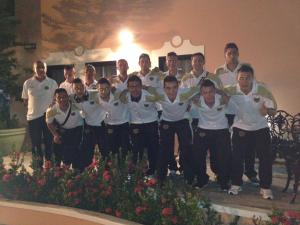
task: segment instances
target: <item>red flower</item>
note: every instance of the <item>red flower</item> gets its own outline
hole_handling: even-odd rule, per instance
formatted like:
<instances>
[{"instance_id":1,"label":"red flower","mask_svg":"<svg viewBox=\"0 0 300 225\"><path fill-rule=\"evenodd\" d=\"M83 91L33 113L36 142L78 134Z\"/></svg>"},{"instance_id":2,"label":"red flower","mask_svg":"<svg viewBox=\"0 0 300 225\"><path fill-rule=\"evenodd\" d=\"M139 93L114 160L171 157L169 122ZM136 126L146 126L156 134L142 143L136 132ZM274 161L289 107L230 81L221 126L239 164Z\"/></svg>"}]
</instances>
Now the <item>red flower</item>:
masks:
<instances>
[{"instance_id":1,"label":"red flower","mask_svg":"<svg viewBox=\"0 0 300 225\"><path fill-rule=\"evenodd\" d=\"M153 178L147 181L147 186L152 186L156 185L157 181L155 178Z\"/></svg>"},{"instance_id":2,"label":"red flower","mask_svg":"<svg viewBox=\"0 0 300 225\"><path fill-rule=\"evenodd\" d=\"M63 174L59 171L55 171L54 173L54 177L57 178L61 176Z\"/></svg>"},{"instance_id":3,"label":"red flower","mask_svg":"<svg viewBox=\"0 0 300 225\"><path fill-rule=\"evenodd\" d=\"M108 182L109 181L111 177L110 176L109 171L105 170L103 173L103 179Z\"/></svg>"},{"instance_id":4,"label":"red flower","mask_svg":"<svg viewBox=\"0 0 300 225\"><path fill-rule=\"evenodd\" d=\"M146 210L146 208L141 206L137 206L139 207L136 207L135 212L137 215L141 214L142 212Z\"/></svg>"},{"instance_id":5,"label":"red flower","mask_svg":"<svg viewBox=\"0 0 300 225\"><path fill-rule=\"evenodd\" d=\"M143 187L139 185L137 185L134 189L135 194L136 193L140 193L142 191Z\"/></svg>"},{"instance_id":6,"label":"red flower","mask_svg":"<svg viewBox=\"0 0 300 225\"><path fill-rule=\"evenodd\" d=\"M4 174L2 178L2 181L5 182L9 182L11 178L11 175L9 174Z\"/></svg>"},{"instance_id":7,"label":"red flower","mask_svg":"<svg viewBox=\"0 0 300 225\"><path fill-rule=\"evenodd\" d=\"M271 217L272 223L276 223L275 224L279 222L279 220L277 216L273 216Z\"/></svg>"},{"instance_id":8,"label":"red flower","mask_svg":"<svg viewBox=\"0 0 300 225\"><path fill-rule=\"evenodd\" d=\"M172 215L173 211L173 209L171 208L163 208L162 213L163 216L168 216Z\"/></svg>"},{"instance_id":9,"label":"red flower","mask_svg":"<svg viewBox=\"0 0 300 225\"><path fill-rule=\"evenodd\" d=\"M178 221L176 216L173 216L171 220L173 224L177 224L178 222Z\"/></svg>"},{"instance_id":10,"label":"red flower","mask_svg":"<svg viewBox=\"0 0 300 225\"><path fill-rule=\"evenodd\" d=\"M100 189L103 189L105 187L103 183L100 183L99 186Z\"/></svg>"},{"instance_id":11,"label":"red flower","mask_svg":"<svg viewBox=\"0 0 300 225\"><path fill-rule=\"evenodd\" d=\"M120 211L116 210L115 212L115 216L120 218L122 215L122 213Z\"/></svg>"},{"instance_id":12,"label":"red flower","mask_svg":"<svg viewBox=\"0 0 300 225\"><path fill-rule=\"evenodd\" d=\"M285 213L288 217L298 219L296 220L300 220L300 213L295 211L286 211Z\"/></svg>"},{"instance_id":13,"label":"red flower","mask_svg":"<svg viewBox=\"0 0 300 225\"><path fill-rule=\"evenodd\" d=\"M108 160L107 163L107 164L110 168L112 165L112 160Z\"/></svg>"},{"instance_id":14,"label":"red flower","mask_svg":"<svg viewBox=\"0 0 300 225\"><path fill-rule=\"evenodd\" d=\"M68 189L69 188L72 188L74 184L72 180L68 180L66 185Z\"/></svg>"},{"instance_id":15,"label":"red flower","mask_svg":"<svg viewBox=\"0 0 300 225\"><path fill-rule=\"evenodd\" d=\"M37 180L37 183L39 187L41 187L45 185L46 184L46 180L44 178L40 178L42 179Z\"/></svg>"},{"instance_id":16,"label":"red flower","mask_svg":"<svg viewBox=\"0 0 300 225\"><path fill-rule=\"evenodd\" d=\"M105 213L110 214L112 213L112 208L109 207L105 209Z\"/></svg>"},{"instance_id":17,"label":"red flower","mask_svg":"<svg viewBox=\"0 0 300 225\"><path fill-rule=\"evenodd\" d=\"M80 203L80 199L75 199L74 201L74 205L79 205Z\"/></svg>"}]
</instances>

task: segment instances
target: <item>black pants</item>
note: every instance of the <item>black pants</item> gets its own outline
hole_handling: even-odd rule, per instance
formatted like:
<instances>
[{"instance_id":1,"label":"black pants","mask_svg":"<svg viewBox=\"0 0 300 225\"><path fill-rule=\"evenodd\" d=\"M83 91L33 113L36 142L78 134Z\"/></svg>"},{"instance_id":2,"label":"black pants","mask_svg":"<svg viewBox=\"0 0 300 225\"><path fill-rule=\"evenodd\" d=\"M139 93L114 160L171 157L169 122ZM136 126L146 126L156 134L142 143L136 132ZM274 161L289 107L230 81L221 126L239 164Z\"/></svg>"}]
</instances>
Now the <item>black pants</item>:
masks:
<instances>
[{"instance_id":1,"label":"black pants","mask_svg":"<svg viewBox=\"0 0 300 225\"><path fill-rule=\"evenodd\" d=\"M107 150L113 154L119 154L120 151L123 159L124 158L125 158L127 154L130 149L129 134L129 123L122 123L124 124L114 125L106 125L107 146Z\"/></svg>"},{"instance_id":2,"label":"black pants","mask_svg":"<svg viewBox=\"0 0 300 225\"><path fill-rule=\"evenodd\" d=\"M257 175L257 173L255 169L255 151L253 147L252 148L248 148L250 149L246 152L245 151L244 168L244 174L249 178L256 177ZM226 115L228 122L229 127L233 126L235 114L226 114Z\"/></svg>"},{"instance_id":3,"label":"black pants","mask_svg":"<svg viewBox=\"0 0 300 225\"><path fill-rule=\"evenodd\" d=\"M143 152L146 147L148 154L149 169L148 174L154 174L156 170L157 164L158 153L159 143L158 128L158 124L155 120L155 122L140 124L130 124L130 133L132 144L133 158L133 162L137 164L138 158L140 161L143 157Z\"/></svg>"},{"instance_id":4,"label":"black pants","mask_svg":"<svg viewBox=\"0 0 300 225\"><path fill-rule=\"evenodd\" d=\"M28 123L29 133L31 141L32 147L32 152L33 156L37 161L37 166L42 167L43 164L44 158L44 156L46 160L51 160L52 156L52 139L53 139L52 135L47 126L45 119L45 113L43 116L32 120L29 120ZM44 143L45 147L45 153L43 153L42 147L42 143Z\"/></svg>"},{"instance_id":5,"label":"black pants","mask_svg":"<svg viewBox=\"0 0 300 225\"><path fill-rule=\"evenodd\" d=\"M81 170L83 170L82 159L83 153L81 148L82 130L82 126L78 126L78 127L70 129L63 129L61 132L61 139L62 143L60 144L53 143L53 150L54 152L56 165L59 166L62 162L66 165L71 165L72 163L73 168Z\"/></svg>"},{"instance_id":6,"label":"black pants","mask_svg":"<svg viewBox=\"0 0 300 225\"><path fill-rule=\"evenodd\" d=\"M94 126L86 125L85 134L86 142L85 140L85 145L88 150L90 158L90 160L91 162L94 155L95 146L98 145L99 150L103 159L106 159L108 156L108 151L106 146L107 140L105 126L104 122L102 122L101 126Z\"/></svg>"},{"instance_id":7,"label":"black pants","mask_svg":"<svg viewBox=\"0 0 300 225\"><path fill-rule=\"evenodd\" d=\"M232 146L233 150L232 155L232 172L231 177L233 185L238 185L238 186L242 185L242 177L244 170L243 164L245 156L247 151L255 151L258 157L259 161L259 170L260 188L270 188L272 181L272 155L270 145L270 133L268 128L264 128L259 130L253 131L248 131L237 128L233 128Z\"/></svg>"},{"instance_id":8,"label":"black pants","mask_svg":"<svg viewBox=\"0 0 300 225\"><path fill-rule=\"evenodd\" d=\"M209 178L206 172L206 162L207 150L210 149L210 156L215 159L215 168L218 175L218 180L222 188L227 188L230 176L230 167L231 151L230 134L228 130L229 129L211 130L197 128L194 133L193 150L193 169L199 183L203 185L206 184Z\"/></svg>"},{"instance_id":9,"label":"black pants","mask_svg":"<svg viewBox=\"0 0 300 225\"><path fill-rule=\"evenodd\" d=\"M168 163L169 161L169 157L174 148L172 144L174 141L174 136L177 132L179 142L180 150L180 157L182 161L183 165L184 176L187 181L191 182L192 178L191 162L192 134L189 122L187 119L183 119L183 120L172 122L162 120L160 124L160 149L158 169L158 177L160 180L164 180L167 174Z\"/></svg>"}]
</instances>

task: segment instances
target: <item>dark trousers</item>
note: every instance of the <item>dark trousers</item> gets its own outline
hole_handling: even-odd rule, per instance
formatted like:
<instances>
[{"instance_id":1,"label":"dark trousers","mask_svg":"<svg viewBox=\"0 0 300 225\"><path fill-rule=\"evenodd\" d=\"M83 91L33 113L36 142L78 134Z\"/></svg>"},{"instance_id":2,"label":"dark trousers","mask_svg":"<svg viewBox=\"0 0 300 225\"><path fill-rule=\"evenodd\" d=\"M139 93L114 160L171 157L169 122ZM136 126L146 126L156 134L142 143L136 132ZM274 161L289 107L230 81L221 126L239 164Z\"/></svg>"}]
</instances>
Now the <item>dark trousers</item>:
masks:
<instances>
[{"instance_id":1,"label":"dark trousers","mask_svg":"<svg viewBox=\"0 0 300 225\"><path fill-rule=\"evenodd\" d=\"M259 170L260 188L270 188L272 181L272 157L270 145L270 133L268 128L265 128L254 131L248 131L237 128L233 128L232 146L233 150L232 155L232 170L231 174L232 184L240 186L242 185L242 177L244 170L243 163L246 156L246 151L255 151L258 157L259 161Z\"/></svg>"},{"instance_id":2,"label":"dark trousers","mask_svg":"<svg viewBox=\"0 0 300 225\"><path fill-rule=\"evenodd\" d=\"M193 169L199 183L203 185L207 183L209 178L206 172L206 162L207 150L210 149L210 156L215 159L215 169L218 176L218 180L222 188L227 188L229 180L230 172L231 147L230 138L230 134L228 130L229 129L212 130L197 128L194 133L193 148Z\"/></svg>"},{"instance_id":3,"label":"dark trousers","mask_svg":"<svg viewBox=\"0 0 300 225\"><path fill-rule=\"evenodd\" d=\"M170 152L173 152L173 147L172 143L174 142L174 136L177 132L179 142L180 150L180 157L183 163L183 167L184 175L185 179L189 182L191 182L192 177L192 171L190 166L191 160L192 136L192 134L189 122L187 119L183 119L183 120L172 122L162 120L160 124L160 151L159 156L158 173L158 177L160 180L164 180L167 174L168 164L169 160Z\"/></svg>"},{"instance_id":4,"label":"dark trousers","mask_svg":"<svg viewBox=\"0 0 300 225\"><path fill-rule=\"evenodd\" d=\"M244 172L247 177L250 178L255 177L257 176L257 172L255 170L255 152L253 147L249 148L249 151L245 152L244 168ZM231 127L233 124L235 115L233 114L226 114L226 115L228 122L229 127Z\"/></svg>"},{"instance_id":5,"label":"dark trousers","mask_svg":"<svg viewBox=\"0 0 300 225\"><path fill-rule=\"evenodd\" d=\"M158 124L155 120L155 122L140 124L130 124L130 135L132 143L133 158L133 162L137 164L138 158L140 161L143 157L143 152L146 147L148 154L149 169L148 174L154 174L156 169L157 163L158 153L159 143L158 128Z\"/></svg>"},{"instance_id":6,"label":"dark trousers","mask_svg":"<svg viewBox=\"0 0 300 225\"><path fill-rule=\"evenodd\" d=\"M114 125L106 125L107 146L107 150L113 154L119 154L119 152L121 152L122 158L126 158L127 153L130 149L129 134L129 123L122 123L124 124Z\"/></svg>"},{"instance_id":7,"label":"dark trousers","mask_svg":"<svg viewBox=\"0 0 300 225\"><path fill-rule=\"evenodd\" d=\"M32 153L33 157L37 160L37 166L42 167L45 156L46 161L47 160L51 160L52 156L52 139L53 139L52 135L47 126L45 119L45 114L41 117L28 121L29 134L30 136L32 147ZM43 153L42 147L42 143L44 143L45 147L45 153Z\"/></svg>"},{"instance_id":8,"label":"dark trousers","mask_svg":"<svg viewBox=\"0 0 300 225\"><path fill-rule=\"evenodd\" d=\"M61 139L62 143L60 144L53 143L53 150L54 152L56 165L59 166L62 162L66 165L71 165L72 163L73 168L76 169L83 170L82 163L82 154L80 146L81 146L82 130L82 126L80 126L75 128L69 129L61 129L60 133L61 135Z\"/></svg>"},{"instance_id":9,"label":"dark trousers","mask_svg":"<svg viewBox=\"0 0 300 225\"><path fill-rule=\"evenodd\" d=\"M84 142L86 143L85 145L87 149L88 153L87 156L88 156L87 160L91 162L93 162L92 161L94 154L95 146L98 145L99 150L103 159L105 159L107 158L109 153L108 152L106 145L107 141L105 126L104 122L102 122L101 126L94 126L86 125L85 134L86 141Z\"/></svg>"}]
</instances>

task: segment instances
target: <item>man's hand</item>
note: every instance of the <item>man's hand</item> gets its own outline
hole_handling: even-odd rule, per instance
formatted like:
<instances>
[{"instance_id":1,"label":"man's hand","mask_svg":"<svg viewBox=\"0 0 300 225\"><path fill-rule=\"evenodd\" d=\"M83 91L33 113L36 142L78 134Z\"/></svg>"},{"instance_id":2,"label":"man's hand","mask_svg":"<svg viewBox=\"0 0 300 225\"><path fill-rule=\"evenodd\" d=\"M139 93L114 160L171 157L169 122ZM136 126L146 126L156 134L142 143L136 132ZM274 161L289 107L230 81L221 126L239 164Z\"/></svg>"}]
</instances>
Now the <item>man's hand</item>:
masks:
<instances>
[{"instance_id":1,"label":"man's hand","mask_svg":"<svg viewBox=\"0 0 300 225\"><path fill-rule=\"evenodd\" d=\"M262 116L266 116L268 113L268 109L265 105L265 102L263 102L263 103L260 109L259 108L260 113Z\"/></svg>"},{"instance_id":2,"label":"man's hand","mask_svg":"<svg viewBox=\"0 0 300 225\"><path fill-rule=\"evenodd\" d=\"M61 144L61 136L59 134L55 134L53 137L53 139L54 143L59 144Z\"/></svg>"}]
</instances>

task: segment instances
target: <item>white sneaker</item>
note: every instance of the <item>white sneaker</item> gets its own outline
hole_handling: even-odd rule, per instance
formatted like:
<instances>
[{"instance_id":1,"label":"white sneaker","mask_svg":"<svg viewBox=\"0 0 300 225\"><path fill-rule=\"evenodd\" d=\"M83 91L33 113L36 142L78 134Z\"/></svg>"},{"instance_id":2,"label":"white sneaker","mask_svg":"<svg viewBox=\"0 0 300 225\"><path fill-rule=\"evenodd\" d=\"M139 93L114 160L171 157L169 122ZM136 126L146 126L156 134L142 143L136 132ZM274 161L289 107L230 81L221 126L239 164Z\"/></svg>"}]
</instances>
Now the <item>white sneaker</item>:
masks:
<instances>
[{"instance_id":1,"label":"white sneaker","mask_svg":"<svg viewBox=\"0 0 300 225\"><path fill-rule=\"evenodd\" d=\"M232 185L228 191L228 194L233 195L238 195L238 193L242 190L240 186L234 185Z\"/></svg>"},{"instance_id":2,"label":"white sneaker","mask_svg":"<svg viewBox=\"0 0 300 225\"><path fill-rule=\"evenodd\" d=\"M261 196L262 194L263 199L267 199L271 200L274 199L273 193L272 193L271 189L265 189L261 188L260 191Z\"/></svg>"}]
</instances>

